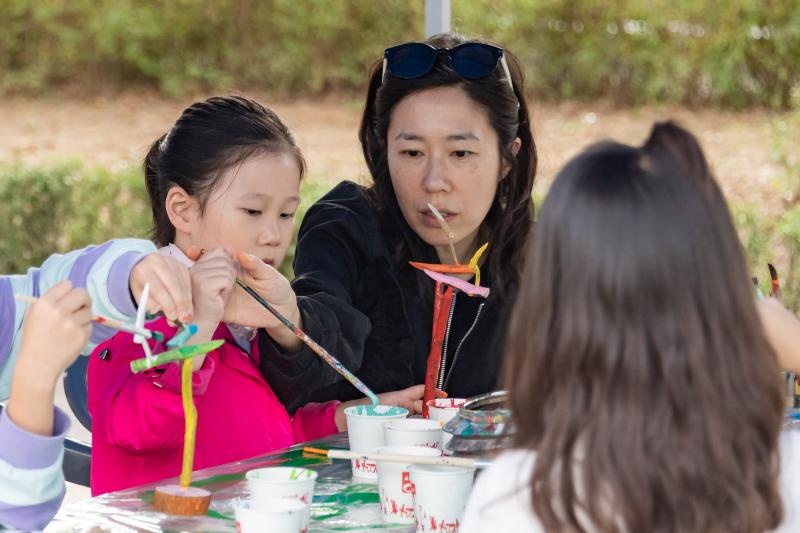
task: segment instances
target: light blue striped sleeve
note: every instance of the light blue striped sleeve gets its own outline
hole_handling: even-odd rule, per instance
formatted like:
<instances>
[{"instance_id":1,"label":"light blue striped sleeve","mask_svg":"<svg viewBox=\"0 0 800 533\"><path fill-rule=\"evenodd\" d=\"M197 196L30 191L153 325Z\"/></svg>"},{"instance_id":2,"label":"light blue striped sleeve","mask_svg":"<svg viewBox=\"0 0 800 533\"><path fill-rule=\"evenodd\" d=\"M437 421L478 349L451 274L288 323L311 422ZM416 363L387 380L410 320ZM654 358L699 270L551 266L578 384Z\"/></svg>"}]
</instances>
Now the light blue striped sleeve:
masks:
<instances>
[{"instance_id":1,"label":"light blue striped sleeve","mask_svg":"<svg viewBox=\"0 0 800 533\"><path fill-rule=\"evenodd\" d=\"M63 442L70 428L70 421L66 414L55 407L53 435L48 437L29 433L18 427L9 417L5 408L0 415L0 526L14 529L29 530L38 530L43 528L56 513L65 495L65 485L62 470L62 464L64 451Z\"/></svg>"},{"instance_id":2,"label":"light blue striped sleeve","mask_svg":"<svg viewBox=\"0 0 800 533\"><path fill-rule=\"evenodd\" d=\"M156 251L155 245L149 241L138 239L119 239L63 254L56 254L48 258L40 268L32 268L24 275L0 276L0 401L7 398L14 366L18 355L23 317L28 304L15 301L12 295L19 293L38 297L58 282L68 279L77 287L85 287L93 301L93 312L115 319L128 321L135 317L135 305L129 292L129 280L132 269L146 255ZM90 341L82 353L87 354L98 344L113 335L114 331L106 327L94 325Z\"/></svg>"}]
</instances>

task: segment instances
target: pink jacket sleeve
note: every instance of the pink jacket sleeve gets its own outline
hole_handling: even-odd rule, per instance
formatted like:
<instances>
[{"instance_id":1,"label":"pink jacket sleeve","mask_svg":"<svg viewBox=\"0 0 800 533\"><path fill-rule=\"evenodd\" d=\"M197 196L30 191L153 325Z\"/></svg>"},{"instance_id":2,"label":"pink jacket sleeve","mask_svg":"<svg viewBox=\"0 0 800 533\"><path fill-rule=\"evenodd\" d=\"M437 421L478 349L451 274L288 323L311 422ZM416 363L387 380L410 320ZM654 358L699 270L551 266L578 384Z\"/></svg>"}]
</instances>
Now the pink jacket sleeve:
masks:
<instances>
[{"instance_id":1,"label":"pink jacket sleeve","mask_svg":"<svg viewBox=\"0 0 800 533\"><path fill-rule=\"evenodd\" d=\"M295 442L299 443L317 439L324 437L330 434L338 432L335 422L335 416L336 408L341 402L335 400L324 403L309 403L297 410L292 420L292 426Z\"/></svg>"},{"instance_id":2,"label":"pink jacket sleeve","mask_svg":"<svg viewBox=\"0 0 800 533\"><path fill-rule=\"evenodd\" d=\"M181 445L184 431L184 415L180 387L180 365L175 363L145 372L131 373L129 362L143 356L141 348L133 343L130 335L117 335L108 346L102 344L95 351L108 347L111 353L110 361L98 361L97 365L106 365L89 385L103 387L94 404L93 418L103 423L108 440L111 444L131 451L144 452L176 448ZM193 395L203 395L214 372L215 363L211 352L207 355L201 368L193 373Z\"/></svg>"}]
</instances>

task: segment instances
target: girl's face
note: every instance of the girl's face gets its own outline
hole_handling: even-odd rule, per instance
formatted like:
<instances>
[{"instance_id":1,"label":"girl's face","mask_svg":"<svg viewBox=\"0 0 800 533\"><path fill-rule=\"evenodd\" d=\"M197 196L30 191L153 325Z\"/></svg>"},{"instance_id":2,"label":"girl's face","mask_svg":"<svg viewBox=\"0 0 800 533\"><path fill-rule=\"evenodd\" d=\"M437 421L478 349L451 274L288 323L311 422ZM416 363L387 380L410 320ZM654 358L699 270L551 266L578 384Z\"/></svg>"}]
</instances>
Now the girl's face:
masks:
<instances>
[{"instance_id":1,"label":"girl's face","mask_svg":"<svg viewBox=\"0 0 800 533\"><path fill-rule=\"evenodd\" d=\"M194 245L207 250L222 246L229 248L233 252L244 251L277 268L284 259L293 235L294 217L299 204L300 169L294 156L288 153L258 155L225 172L219 184L211 191L203 212L194 218L190 232L188 245ZM180 242L175 243L185 250Z\"/></svg>"},{"instance_id":2,"label":"girl's face","mask_svg":"<svg viewBox=\"0 0 800 533\"><path fill-rule=\"evenodd\" d=\"M409 95L400 101L392 112L387 138L389 173L403 216L415 232L427 243L435 247L442 261L452 263L452 257L448 247L448 238L427 206L429 202L440 211L455 235L456 250L461 262L465 262L476 249L478 231L492 204L501 176L501 159L498 147L498 137L490 123L486 112L459 87L438 87Z\"/></svg>"}]
</instances>

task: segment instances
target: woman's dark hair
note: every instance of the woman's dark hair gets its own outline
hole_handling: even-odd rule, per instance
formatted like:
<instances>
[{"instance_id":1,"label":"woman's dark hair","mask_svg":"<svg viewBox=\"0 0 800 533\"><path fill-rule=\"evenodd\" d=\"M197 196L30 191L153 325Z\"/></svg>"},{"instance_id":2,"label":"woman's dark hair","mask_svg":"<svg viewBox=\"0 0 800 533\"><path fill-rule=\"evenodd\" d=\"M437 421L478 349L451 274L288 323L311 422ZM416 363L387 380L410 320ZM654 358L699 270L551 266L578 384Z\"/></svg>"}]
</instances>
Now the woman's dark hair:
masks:
<instances>
[{"instance_id":1,"label":"woman's dark hair","mask_svg":"<svg viewBox=\"0 0 800 533\"><path fill-rule=\"evenodd\" d=\"M364 155L374 182L370 190L372 199L388 227L400 230L400 243L397 260L403 262L410 260L435 260L434 251L410 227L401 213L389 174L387 149L387 134L392 111L405 96L428 89L445 86L461 87L468 96L485 110L490 122L498 137L498 147L502 162L511 163L508 175L501 181L492 205L484 221L489 231L488 265L492 276L492 291L501 294L512 293L517 285L521 268L523 243L532 225L533 207L531 195L537 164L537 154L531 130L528 108L525 98L523 73L516 58L505 49L504 54L509 68L514 88L513 93L500 65L489 77L478 79L465 79L453 70L442 55L429 73L417 79L400 79L389 74L382 80L382 60L375 63L371 70L366 103L359 131L359 137ZM450 48L466 42L490 42L482 40L469 40L457 34L439 34L424 41L438 48ZM511 151L515 138L521 139L521 147L516 155Z\"/></svg>"},{"instance_id":2,"label":"woman's dark hair","mask_svg":"<svg viewBox=\"0 0 800 533\"><path fill-rule=\"evenodd\" d=\"M782 521L782 506L778 491L778 441L783 409L779 368L756 311L753 292L740 245L725 202L694 136L672 123L657 124L642 148L605 141L584 151L560 171L544 203L526 253L526 263L505 344L507 350L503 378L517 422L516 446L537 452L531 483L533 508L547 531L750 533L772 530Z\"/></svg>"},{"instance_id":3,"label":"woman's dark hair","mask_svg":"<svg viewBox=\"0 0 800 533\"><path fill-rule=\"evenodd\" d=\"M239 96L222 96L196 102L184 110L170 131L158 138L151 146L144 160L144 173L153 215L152 239L161 246L174 242L175 229L168 217L165 205L166 196L170 188L177 185L199 200L202 208L222 175L228 170L255 156L266 153L277 154L288 152L295 156L302 176L306 172L304 159L289 129L273 111L250 99Z\"/></svg>"}]
</instances>

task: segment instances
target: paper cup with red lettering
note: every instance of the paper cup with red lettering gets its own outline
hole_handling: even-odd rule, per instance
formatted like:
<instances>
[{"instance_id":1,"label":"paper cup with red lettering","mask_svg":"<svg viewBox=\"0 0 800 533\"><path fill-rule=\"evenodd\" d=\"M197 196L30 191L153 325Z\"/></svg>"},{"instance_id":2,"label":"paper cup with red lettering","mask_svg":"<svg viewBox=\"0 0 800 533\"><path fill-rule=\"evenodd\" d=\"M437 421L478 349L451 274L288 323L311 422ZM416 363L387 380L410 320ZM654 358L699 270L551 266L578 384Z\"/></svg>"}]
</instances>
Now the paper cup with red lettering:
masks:
<instances>
[{"instance_id":1,"label":"paper cup with red lettering","mask_svg":"<svg viewBox=\"0 0 800 533\"><path fill-rule=\"evenodd\" d=\"M403 524L414 524L413 490L409 475L409 463L383 461L377 460L379 495L382 514L384 522ZM383 454L406 455L429 457L437 457L441 455L441 450L420 446L384 446L376 449L377 453Z\"/></svg>"},{"instance_id":2,"label":"paper cup with red lettering","mask_svg":"<svg viewBox=\"0 0 800 533\"><path fill-rule=\"evenodd\" d=\"M462 398L436 398L428 401L427 405L429 409L429 419L439 421L445 424L452 418L456 416L460 408L465 404L466 400ZM452 434L442 431L442 448L445 454L449 452L445 447L452 437Z\"/></svg>"},{"instance_id":3,"label":"paper cup with red lettering","mask_svg":"<svg viewBox=\"0 0 800 533\"><path fill-rule=\"evenodd\" d=\"M468 497L471 490L474 473L474 469L429 465L411 465L409 468L410 478L414 488L414 508L417 533L440 532L456 533L459 531Z\"/></svg>"},{"instance_id":4,"label":"paper cup with red lettering","mask_svg":"<svg viewBox=\"0 0 800 533\"><path fill-rule=\"evenodd\" d=\"M419 418L409 418L405 419L388 421L383 424L385 437L386 445L391 446L425 446L430 448L441 449L441 444L443 436L442 423L438 421Z\"/></svg>"},{"instance_id":5,"label":"paper cup with red lettering","mask_svg":"<svg viewBox=\"0 0 800 533\"><path fill-rule=\"evenodd\" d=\"M262 499L257 502L250 500L236 500L233 505L237 532L242 533L260 533L267 530L271 533L302 533L308 530L304 523L306 509L304 504L298 500L283 498L272 498L270 499Z\"/></svg>"},{"instance_id":6,"label":"paper cup with red lettering","mask_svg":"<svg viewBox=\"0 0 800 533\"><path fill-rule=\"evenodd\" d=\"M262 501L268 501L275 498L285 498L298 500L305 506L303 526L307 528L310 521L311 506L317 473L310 469L298 467L267 467L250 470L246 474L247 484L254 504L259 507Z\"/></svg>"},{"instance_id":7,"label":"paper cup with red lettering","mask_svg":"<svg viewBox=\"0 0 800 533\"><path fill-rule=\"evenodd\" d=\"M372 453L377 448L385 444L383 425L386 421L407 418L408 410L401 407L380 405L376 406L368 405L350 406L345 409L348 431L348 438L351 451L362 453ZM372 480L377 481L377 467L374 461L366 461L359 459L351 460L353 477L363 480Z\"/></svg>"}]
</instances>

